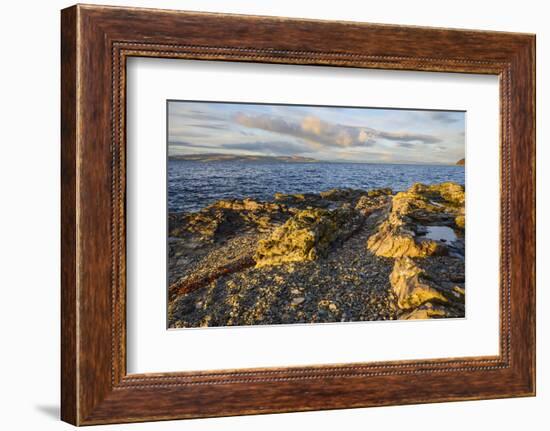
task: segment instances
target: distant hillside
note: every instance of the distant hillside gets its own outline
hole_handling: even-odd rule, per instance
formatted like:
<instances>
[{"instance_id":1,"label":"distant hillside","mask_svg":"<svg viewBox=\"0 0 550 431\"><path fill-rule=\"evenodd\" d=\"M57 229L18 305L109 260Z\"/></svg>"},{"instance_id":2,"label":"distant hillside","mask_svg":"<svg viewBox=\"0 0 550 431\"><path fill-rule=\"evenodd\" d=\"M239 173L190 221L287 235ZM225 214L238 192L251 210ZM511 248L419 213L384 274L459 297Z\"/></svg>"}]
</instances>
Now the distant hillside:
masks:
<instances>
[{"instance_id":1,"label":"distant hillside","mask_svg":"<svg viewBox=\"0 0 550 431\"><path fill-rule=\"evenodd\" d=\"M465 159L463 159L459 160L456 164L457 165L464 166L465 164Z\"/></svg>"},{"instance_id":2,"label":"distant hillside","mask_svg":"<svg viewBox=\"0 0 550 431\"><path fill-rule=\"evenodd\" d=\"M202 162L218 162L223 161L246 162L260 162L271 163L275 162L282 163L315 163L320 161L312 158L297 156L262 156L246 155L224 154L195 154L193 155L175 155L169 156L169 160L178 160Z\"/></svg>"}]
</instances>

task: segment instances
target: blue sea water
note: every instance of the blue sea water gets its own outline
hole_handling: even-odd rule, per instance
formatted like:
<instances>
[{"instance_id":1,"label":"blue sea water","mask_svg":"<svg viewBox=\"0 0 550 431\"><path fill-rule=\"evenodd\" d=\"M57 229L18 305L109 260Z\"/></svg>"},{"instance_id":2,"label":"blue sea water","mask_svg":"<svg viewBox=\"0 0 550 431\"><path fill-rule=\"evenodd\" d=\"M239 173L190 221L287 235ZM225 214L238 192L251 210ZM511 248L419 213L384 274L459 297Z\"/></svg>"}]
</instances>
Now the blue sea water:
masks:
<instances>
[{"instance_id":1,"label":"blue sea water","mask_svg":"<svg viewBox=\"0 0 550 431\"><path fill-rule=\"evenodd\" d=\"M243 198L247 197L266 201L273 200L273 196L276 192L287 193L315 193L334 188L346 188L367 189L389 187L396 191L404 190L417 182L431 184L451 181L464 185L465 181L465 170L463 166L407 165L387 164L325 163L295 163L213 162L203 162L168 160L168 212L195 212L220 199Z\"/></svg>"}]
</instances>

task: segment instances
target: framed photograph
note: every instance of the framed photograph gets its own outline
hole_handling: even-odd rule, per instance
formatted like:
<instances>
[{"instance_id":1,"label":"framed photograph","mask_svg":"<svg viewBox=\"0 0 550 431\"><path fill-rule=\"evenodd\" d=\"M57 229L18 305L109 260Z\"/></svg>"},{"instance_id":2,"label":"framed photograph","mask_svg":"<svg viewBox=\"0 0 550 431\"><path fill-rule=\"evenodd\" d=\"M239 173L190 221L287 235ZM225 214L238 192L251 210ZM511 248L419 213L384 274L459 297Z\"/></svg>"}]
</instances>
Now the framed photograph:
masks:
<instances>
[{"instance_id":1,"label":"framed photograph","mask_svg":"<svg viewBox=\"0 0 550 431\"><path fill-rule=\"evenodd\" d=\"M82 425L528 396L535 395L535 35L96 6L79 4L62 11L62 185L62 420Z\"/></svg>"}]
</instances>

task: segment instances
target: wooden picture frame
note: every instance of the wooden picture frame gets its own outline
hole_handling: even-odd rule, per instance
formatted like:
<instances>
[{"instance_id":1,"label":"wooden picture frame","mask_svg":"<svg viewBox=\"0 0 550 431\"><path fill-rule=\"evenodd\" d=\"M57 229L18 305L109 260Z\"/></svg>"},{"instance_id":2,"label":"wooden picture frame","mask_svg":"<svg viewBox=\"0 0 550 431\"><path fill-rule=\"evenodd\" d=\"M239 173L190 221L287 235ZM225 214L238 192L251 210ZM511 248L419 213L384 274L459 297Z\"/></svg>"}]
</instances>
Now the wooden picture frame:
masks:
<instances>
[{"instance_id":1,"label":"wooden picture frame","mask_svg":"<svg viewBox=\"0 0 550 431\"><path fill-rule=\"evenodd\" d=\"M535 35L523 34L232 15L79 5L62 10L61 44L62 50L62 151L62 236L61 417L66 422L81 425L360 407L525 396L535 395ZM470 357L339 365L131 375L126 374L125 328L125 108L126 60L131 56L335 66L363 68L491 74L500 76L501 166L500 355L492 357Z\"/></svg>"}]
</instances>

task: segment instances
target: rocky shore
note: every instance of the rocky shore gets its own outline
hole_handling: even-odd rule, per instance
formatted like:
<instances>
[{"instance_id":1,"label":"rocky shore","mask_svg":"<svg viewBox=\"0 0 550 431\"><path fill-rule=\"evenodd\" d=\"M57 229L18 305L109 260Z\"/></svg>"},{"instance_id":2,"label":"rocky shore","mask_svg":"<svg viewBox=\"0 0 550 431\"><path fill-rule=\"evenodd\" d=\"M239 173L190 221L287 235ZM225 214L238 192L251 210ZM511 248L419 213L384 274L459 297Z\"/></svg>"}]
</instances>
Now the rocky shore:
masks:
<instances>
[{"instance_id":1,"label":"rocky shore","mask_svg":"<svg viewBox=\"0 0 550 431\"><path fill-rule=\"evenodd\" d=\"M245 325L336 322L454 317L464 317L464 260L465 196L463 187L453 182L434 185L416 184L406 191L395 193L390 189L361 190L353 189L335 189L315 194L275 194L271 202L261 202L250 199L219 201L195 213L169 213L169 293L168 320L170 328Z\"/></svg>"}]
</instances>

